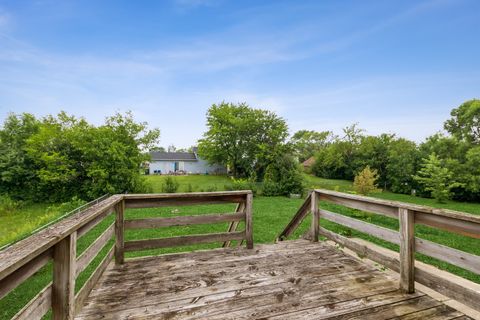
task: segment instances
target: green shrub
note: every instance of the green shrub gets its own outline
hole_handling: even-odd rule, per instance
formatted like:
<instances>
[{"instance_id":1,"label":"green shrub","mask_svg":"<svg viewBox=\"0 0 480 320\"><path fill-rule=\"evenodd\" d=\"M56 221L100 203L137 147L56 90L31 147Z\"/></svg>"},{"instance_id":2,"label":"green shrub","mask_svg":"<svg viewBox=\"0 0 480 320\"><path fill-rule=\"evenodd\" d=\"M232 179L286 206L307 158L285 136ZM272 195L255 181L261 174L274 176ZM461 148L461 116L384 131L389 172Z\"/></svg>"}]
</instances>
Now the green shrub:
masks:
<instances>
[{"instance_id":1,"label":"green shrub","mask_svg":"<svg viewBox=\"0 0 480 320\"><path fill-rule=\"evenodd\" d=\"M50 206L46 209L47 213L57 212L62 213L67 213L85 204L87 202L75 196L70 201L64 202L63 203Z\"/></svg>"},{"instance_id":2,"label":"green shrub","mask_svg":"<svg viewBox=\"0 0 480 320\"><path fill-rule=\"evenodd\" d=\"M354 179L353 186L355 191L360 194L365 195L378 190L376 184L378 177L377 170L371 169L367 165L363 170L356 175Z\"/></svg>"},{"instance_id":3,"label":"green shrub","mask_svg":"<svg viewBox=\"0 0 480 320\"><path fill-rule=\"evenodd\" d=\"M177 180L170 176L168 176L162 185L162 192L167 193L176 193L179 187L179 184Z\"/></svg>"},{"instance_id":4,"label":"green shrub","mask_svg":"<svg viewBox=\"0 0 480 320\"><path fill-rule=\"evenodd\" d=\"M213 192L218 191L218 189L216 185L211 185L207 187L205 191L208 192Z\"/></svg>"},{"instance_id":5,"label":"green shrub","mask_svg":"<svg viewBox=\"0 0 480 320\"><path fill-rule=\"evenodd\" d=\"M189 192L190 193L195 191L196 187L194 186L190 183L187 185L186 192Z\"/></svg>"},{"instance_id":6,"label":"green shrub","mask_svg":"<svg viewBox=\"0 0 480 320\"><path fill-rule=\"evenodd\" d=\"M0 195L0 214L3 215L11 214L15 212L22 207L23 203L23 202L18 200L14 200L7 195Z\"/></svg>"},{"instance_id":7,"label":"green shrub","mask_svg":"<svg viewBox=\"0 0 480 320\"><path fill-rule=\"evenodd\" d=\"M263 196L275 196L282 195L287 196L290 194L303 194L305 188L304 179L298 163L293 157L287 154L279 155L274 162L268 166L264 177L263 190Z\"/></svg>"},{"instance_id":8,"label":"green shrub","mask_svg":"<svg viewBox=\"0 0 480 320\"><path fill-rule=\"evenodd\" d=\"M255 196L257 191L257 186L255 182L251 179L243 179L239 178L239 179L232 178L232 183L227 185L225 185L225 190L233 191L234 190L250 190L252 191Z\"/></svg>"}]
</instances>

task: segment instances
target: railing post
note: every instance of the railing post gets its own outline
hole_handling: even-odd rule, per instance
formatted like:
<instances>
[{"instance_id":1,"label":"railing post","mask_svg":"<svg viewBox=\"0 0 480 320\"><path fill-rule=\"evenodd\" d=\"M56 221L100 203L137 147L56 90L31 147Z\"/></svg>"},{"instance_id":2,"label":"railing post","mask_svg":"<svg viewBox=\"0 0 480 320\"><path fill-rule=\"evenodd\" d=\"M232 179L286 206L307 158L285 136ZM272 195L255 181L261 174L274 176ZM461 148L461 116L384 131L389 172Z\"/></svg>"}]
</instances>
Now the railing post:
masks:
<instances>
[{"instance_id":1,"label":"railing post","mask_svg":"<svg viewBox=\"0 0 480 320\"><path fill-rule=\"evenodd\" d=\"M74 232L62 240L54 246L53 260L53 273L52 296L52 307L53 319L58 320L73 319L75 308L75 283L76 261L76 243L77 233Z\"/></svg>"},{"instance_id":2,"label":"railing post","mask_svg":"<svg viewBox=\"0 0 480 320\"><path fill-rule=\"evenodd\" d=\"M413 293L415 290L414 285L415 277L414 273L415 263L415 255L414 216L414 212L410 210L402 208L399 208L399 221L400 227L399 231L400 237L400 289L407 293Z\"/></svg>"},{"instance_id":3,"label":"railing post","mask_svg":"<svg viewBox=\"0 0 480 320\"><path fill-rule=\"evenodd\" d=\"M253 196L252 192L250 192L246 195L245 212L246 215L245 220L245 225L246 239L247 249L253 249L253 231L252 210Z\"/></svg>"},{"instance_id":4,"label":"railing post","mask_svg":"<svg viewBox=\"0 0 480 320\"><path fill-rule=\"evenodd\" d=\"M319 206L319 198L318 194L314 189L311 194L311 213L312 217L311 228L311 241L314 242L318 242L319 238L319 221L320 217Z\"/></svg>"},{"instance_id":5,"label":"railing post","mask_svg":"<svg viewBox=\"0 0 480 320\"><path fill-rule=\"evenodd\" d=\"M121 200L120 202L115 205L116 218L115 223L115 253L114 251L115 259L115 264L119 265L124 263L124 218L125 200Z\"/></svg>"}]
</instances>

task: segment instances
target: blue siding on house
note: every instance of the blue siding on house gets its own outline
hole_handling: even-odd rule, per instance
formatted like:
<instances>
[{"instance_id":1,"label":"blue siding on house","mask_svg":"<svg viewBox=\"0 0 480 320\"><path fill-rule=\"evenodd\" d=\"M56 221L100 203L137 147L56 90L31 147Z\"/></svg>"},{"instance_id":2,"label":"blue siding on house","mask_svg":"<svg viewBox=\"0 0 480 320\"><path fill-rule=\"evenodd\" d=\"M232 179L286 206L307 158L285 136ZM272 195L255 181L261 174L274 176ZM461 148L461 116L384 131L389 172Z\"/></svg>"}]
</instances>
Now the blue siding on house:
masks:
<instances>
[{"instance_id":1,"label":"blue siding on house","mask_svg":"<svg viewBox=\"0 0 480 320\"><path fill-rule=\"evenodd\" d=\"M178 163L177 169L192 174L226 174L227 170L225 166L219 165L211 165L206 161L198 157L197 152L150 152L152 159L149 165L149 173L152 174L158 173L165 174L174 173L176 168L174 163Z\"/></svg>"}]
</instances>

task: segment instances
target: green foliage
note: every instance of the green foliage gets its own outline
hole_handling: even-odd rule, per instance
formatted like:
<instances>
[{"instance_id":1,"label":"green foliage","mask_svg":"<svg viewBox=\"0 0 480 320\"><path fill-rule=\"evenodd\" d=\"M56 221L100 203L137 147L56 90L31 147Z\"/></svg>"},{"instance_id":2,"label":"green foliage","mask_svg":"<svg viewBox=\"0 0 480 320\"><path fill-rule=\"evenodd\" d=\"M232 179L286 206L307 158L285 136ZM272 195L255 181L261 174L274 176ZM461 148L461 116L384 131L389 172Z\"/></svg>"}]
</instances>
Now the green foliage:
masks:
<instances>
[{"instance_id":1,"label":"green foliage","mask_svg":"<svg viewBox=\"0 0 480 320\"><path fill-rule=\"evenodd\" d=\"M69 201L65 202L56 205L52 205L47 208L46 212L49 213L63 213L61 214L67 213L74 210L83 205L87 202L75 196Z\"/></svg>"},{"instance_id":2,"label":"green foliage","mask_svg":"<svg viewBox=\"0 0 480 320\"><path fill-rule=\"evenodd\" d=\"M444 202L452 197L451 189L462 185L454 181L452 172L447 167L443 167L440 160L434 152L429 157L424 159L418 174L414 176L414 179L424 186L425 190L431 193L431 196L439 202Z\"/></svg>"},{"instance_id":3,"label":"green foliage","mask_svg":"<svg viewBox=\"0 0 480 320\"><path fill-rule=\"evenodd\" d=\"M270 111L250 108L247 104L243 103L237 105L223 102L219 105L213 104L207 112L207 131L199 141L199 155L211 163L220 163L228 166L235 177L250 177L255 174L261 179L267 166L272 162L276 155L284 150L285 140L288 134L288 130L285 120Z\"/></svg>"},{"instance_id":4,"label":"green foliage","mask_svg":"<svg viewBox=\"0 0 480 320\"><path fill-rule=\"evenodd\" d=\"M292 156L285 154L277 157L275 161L267 167L263 183L263 195L268 196L273 196L295 194L302 194L304 191L305 185L302 173L299 167L299 165Z\"/></svg>"},{"instance_id":5,"label":"green foliage","mask_svg":"<svg viewBox=\"0 0 480 320\"><path fill-rule=\"evenodd\" d=\"M378 174L376 169L371 170L369 166L367 166L354 177L353 187L356 192L363 195L366 195L373 192L378 190L377 187L376 182L378 179Z\"/></svg>"},{"instance_id":6,"label":"green foliage","mask_svg":"<svg viewBox=\"0 0 480 320\"><path fill-rule=\"evenodd\" d=\"M150 147L158 140L159 130L147 130L147 123L135 123L131 113L115 115L106 119L105 124L98 126L91 125L82 118L76 118L63 112L55 116L48 116L38 121L30 114L11 115L6 119L0 132L0 170L0 191L16 198L57 202L77 196L83 199L93 199L106 193L137 192L147 192L147 186L139 173L140 165L149 158L142 152Z\"/></svg>"},{"instance_id":7,"label":"green foliage","mask_svg":"<svg viewBox=\"0 0 480 320\"><path fill-rule=\"evenodd\" d=\"M4 215L13 214L19 209L23 207L23 202L19 200L15 200L13 199L7 195L0 195L0 215Z\"/></svg>"},{"instance_id":8,"label":"green foliage","mask_svg":"<svg viewBox=\"0 0 480 320\"><path fill-rule=\"evenodd\" d=\"M179 187L179 184L177 180L170 176L168 176L165 180L162 186L162 192L165 193L176 193Z\"/></svg>"},{"instance_id":9,"label":"green foliage","mask_svg":"<svg viewBox=\"0 0 480 320\"><path fill-rule=\"evenodd\" d=\"M225 190L250 190L252 191L255 196L257 192L257 186L254 180L252 179L248 179L240 178L236 179L232 177L232 180L230 184L226 184L225 186Z\"/></svg>"},{"instance_id":10,"label":"green foliage","mask_svg":"<svg viewBox=\"0 0 480 320\"><path fill-rule=\"evenodd\" d=\"M299 160L301 162L305 161L326 146L329 142L332 137L332 132L328 131L323 131L319 132L311 130L300 130L295 133L290 140L289 144L291 144L295 154Z\"/></svg>"},{"instance_id":11,"label":"green foliage","mask_svg":"<svg viewBox=\"0 0 480 320\"><path fill-rule=\"evenodd\" d=\"M460 140L466 141L466 142L479 145L480 141L480 100L474 99L465 102L457 108L453 109L451 113L452 118L446 121L444 125L445 129L455 137Z\"/></svg>"}]
</instances>

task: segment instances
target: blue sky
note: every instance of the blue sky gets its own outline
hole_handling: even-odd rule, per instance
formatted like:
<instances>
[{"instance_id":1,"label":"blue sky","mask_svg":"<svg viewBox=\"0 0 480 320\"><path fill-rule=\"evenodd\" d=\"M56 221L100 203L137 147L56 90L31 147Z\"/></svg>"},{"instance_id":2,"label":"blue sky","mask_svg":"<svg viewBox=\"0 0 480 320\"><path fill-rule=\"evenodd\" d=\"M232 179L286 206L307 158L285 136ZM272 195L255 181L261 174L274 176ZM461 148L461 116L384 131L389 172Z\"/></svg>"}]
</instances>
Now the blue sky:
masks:
<instances>
[{"instance_id":1,"label":"blue sky","mask_svg":"<svg viewBox=\"0 0 480 320\"><path fill-rule=\"evenodd\" d=\"M382 1L252 1L200 0L145 1L0 1L0 120L10 112L30 112L41 116L63 110L97 123L117 111L132 110L136 118L161 129L161 145L191 146L205 130L205 112L211 104L222 101L246 102L255 107L271 109L287 120L291 132L301 129L340 131L344 127L357 121L370 134L390 132L418 141L439 130L452 109L466 100L480 97L480 1L470 0Z\"/></svg>"}]
</instances>

